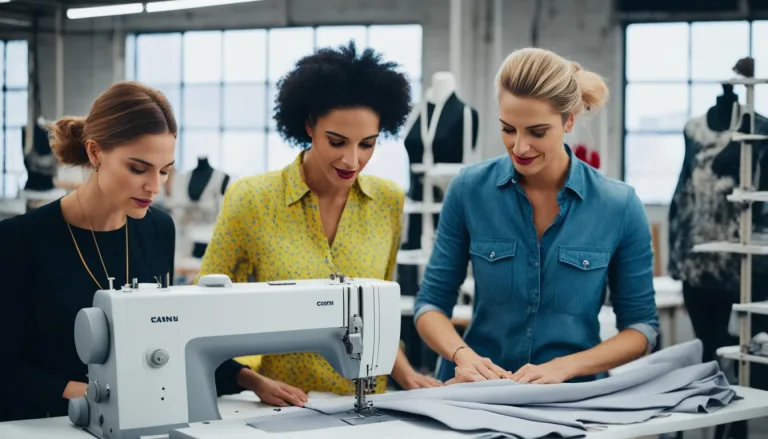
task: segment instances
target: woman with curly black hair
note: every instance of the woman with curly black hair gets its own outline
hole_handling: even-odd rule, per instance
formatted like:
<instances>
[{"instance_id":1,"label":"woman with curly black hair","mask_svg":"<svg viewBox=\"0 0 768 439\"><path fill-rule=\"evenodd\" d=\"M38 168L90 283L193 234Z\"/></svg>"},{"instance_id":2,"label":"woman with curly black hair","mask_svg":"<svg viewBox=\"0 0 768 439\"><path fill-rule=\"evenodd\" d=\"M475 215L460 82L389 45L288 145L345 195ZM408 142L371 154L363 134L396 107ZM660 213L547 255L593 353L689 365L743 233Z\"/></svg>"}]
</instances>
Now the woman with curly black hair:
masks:
<instances>
[{"instance_id":1,"label":"woman with curly black hair","mask_svg":"<svg viewBox=\"0 0 768 439\"><path fill-rule=\"evenodd\" d=\"M400 243L402 217L405 194L395 182L361 173L372 156L380 135L397 135L411 109L410 86L405 76L397 71L397 64L383 61L372 49L359 54L354 43L335 49L323 49L298 61L295 66L279 83L274 116L278 130L284 139L300 149L295 161L281 170L237 180L228 191L211 240L205 254L200 274L227 273L235 282L322 278L339 271L350 277L391 279ZM238 358L241 363L251 365L238 372L237 381L240 386L254 391L262 401L275 405L303 405L310 390L353 395L354 383L339 375L322 356L311 352ZM400 350L391 377L404 389L439 386L441 382L415 372ZM386 391L387 377L378 377L376 392Z\"/></svg>"}]
</instances>

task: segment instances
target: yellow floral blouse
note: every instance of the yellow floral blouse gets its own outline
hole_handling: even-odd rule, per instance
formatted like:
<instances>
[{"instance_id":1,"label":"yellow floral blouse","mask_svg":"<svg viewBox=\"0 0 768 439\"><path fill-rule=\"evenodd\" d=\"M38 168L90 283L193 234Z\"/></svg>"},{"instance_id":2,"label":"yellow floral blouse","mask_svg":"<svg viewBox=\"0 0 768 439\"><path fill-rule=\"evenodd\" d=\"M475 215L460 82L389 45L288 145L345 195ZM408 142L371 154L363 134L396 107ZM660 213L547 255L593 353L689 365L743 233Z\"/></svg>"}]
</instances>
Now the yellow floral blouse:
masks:
<instances>
[{"instance_id":1,"label":"yellow floral blouse","mask_svg":"<svg viewBox=\"0 0 768 439\"><path fill-rule=\"evenodd\" d=\"M292 163L281 170L239 179L228 190L211 239L203 259L200 275L216 273L227 274L235 282L325 278L334 271L349 276L391 280L400 243L401 223L405 194L395 182L372 176L360 175L349 194L332 246L328 242L321 224L317 198L304 182L301 171L302 152ZM292 353L288 354L243 357L235 359L268 377L302 389L306 392L313 391L354 394L353 382L339 375L322 356L312 353ZM378 377L376 393L383 393L386 388L386 377Z\"/></svg>"}]
</instances>

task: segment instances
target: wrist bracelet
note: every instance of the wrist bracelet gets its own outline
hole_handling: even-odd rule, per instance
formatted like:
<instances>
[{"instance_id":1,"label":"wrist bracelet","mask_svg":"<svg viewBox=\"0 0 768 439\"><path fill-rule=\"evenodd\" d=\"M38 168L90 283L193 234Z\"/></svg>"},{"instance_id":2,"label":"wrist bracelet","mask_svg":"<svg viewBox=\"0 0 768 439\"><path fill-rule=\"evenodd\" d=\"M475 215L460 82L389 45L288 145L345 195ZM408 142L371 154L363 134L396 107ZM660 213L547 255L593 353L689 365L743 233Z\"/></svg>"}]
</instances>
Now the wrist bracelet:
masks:
<instances>
[{"instance_id":1,"label":"wrist bracelet","mask_svg":"<svg viewBox=\"0 0 768 439\"><path fill-rule=\"evenodd\" d=\"M457 348L453 354L452 359L452 363L456 364L455 361L456 354L462 349L466 348L468 346L461 346Z\"/></svg>"}]
</instances>

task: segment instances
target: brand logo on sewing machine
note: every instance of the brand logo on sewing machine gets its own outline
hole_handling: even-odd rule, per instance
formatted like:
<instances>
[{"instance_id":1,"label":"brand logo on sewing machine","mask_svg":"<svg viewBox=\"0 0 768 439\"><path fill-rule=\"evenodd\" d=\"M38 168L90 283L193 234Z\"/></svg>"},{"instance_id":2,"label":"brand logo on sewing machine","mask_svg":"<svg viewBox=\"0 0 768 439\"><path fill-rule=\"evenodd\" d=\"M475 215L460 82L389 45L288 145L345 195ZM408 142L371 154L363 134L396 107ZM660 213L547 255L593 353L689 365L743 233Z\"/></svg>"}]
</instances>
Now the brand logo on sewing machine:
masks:
<instances>
[{"instance_id":1,"label":"brand logo on sewing machine","mask_svg":"<svg viewBox=\"0 0 768 439\"><path fill-rule=\"evenodd\" d=\"M154 323L163 323L178 322L179 320L178 316L155 316L151 317L151 322Z\"/></svg>"},{"instance_id":2,"label":"brand logo on sewing machine","mask_svg":"<svg viewBox=\"0 0 768 439\"><path fill-rule=\"evenodd\" d=\"M317 306L331 306L335 303L332 301L318 301L317 304Z\"/></svg>"}]
</instances>

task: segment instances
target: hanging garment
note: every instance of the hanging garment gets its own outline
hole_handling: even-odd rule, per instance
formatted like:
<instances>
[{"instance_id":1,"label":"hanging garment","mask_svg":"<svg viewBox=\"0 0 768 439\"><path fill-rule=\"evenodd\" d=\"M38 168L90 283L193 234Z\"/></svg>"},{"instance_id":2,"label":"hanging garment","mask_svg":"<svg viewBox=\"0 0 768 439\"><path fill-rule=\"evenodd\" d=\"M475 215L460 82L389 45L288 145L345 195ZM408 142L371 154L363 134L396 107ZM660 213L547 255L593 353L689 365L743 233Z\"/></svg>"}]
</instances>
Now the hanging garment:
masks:
<instances>
[{"instance_id":1,"label":"hanging garment","mask_svg":"<svg viewBox=\"0 0 768 439\"><path fill-rule=\"evenodd\" d=\"M739 218L741 211L740 205L726 199L738 185L738 172L726 165L734 161L720 154L731 154L734 147L739 151L739 144L731 141L732 133L727 131L720 132L711 130L704 115L689 121L685 126L685 158L669 210L669 245L670 249L668 272L672 278L686 282L695 287L719 288L725 291L738 292L740 287L740 255L727 253L692 252L693 245L716 241L728 241L737 242L739 238ZM763 154L764 142L753 147L753 173L758 190L768 190L768 183L765 178L768 174L768 154ZM753 205L755 229L760 230L766 228L761 202ZM768 256L753 257L753 274L765 273L768 268ZM768 133L768 119L756 117L754 130L758 133ZM725 166L714 166L724 162Z\"/></svg>"},{"instance_id":2,"label":"hanging garment","mask_svg":"<svg viewBox=\"0 0 768 439\"><path fill-rule=\"evenodd\" d=\"M405 147L411 164L423 163L425 143L431 144L433 163L461 163L465 161L464 152L464 108L466 104L460 100L456 94L452 93L448 98L438 116L437 121L433 121L432 117L436 107L434 103L427 103L427 115L420 114L407 134L404 141ZM421 214L409 214L408 241L404 244L403 249L417 249L421 247L422 223ZM409 198L418 202L423 201L423 174L410 172L410 187ZM474 152L478 135L478 124L479 118L477 110L471 108L472 130L471 141ZM429 124L437 123L433 129L434 136L430 142L423 138L421 127L422 117L426 117ZM442 202L442 192L434 188L434 202ZM433 220L436 228L439 217L436 213Z\"/></svg>"},{"instance_id":3,"label":"hanging garment","mask_svg":"<svg viewBox=\"0 0 768 439\"><path fill-rule=\"evenodd\" d=\"M673 413L710 413L739 399L714 361L701 363L703 347L700 341L695 340L667 348L624 366L615 374L602 380L580 383L546 384L519 384L510 380L496 380L368 396L374 408L399 419L409 419L413 416L432 419L454 430L472 432L492 432L512 435L517 438L577 437L592 429L602 429L609 425L638 423ZM252 421L249 425L270 431L301 431L307 428L331 428L350 424L338 421L353 407L353 400L332 400L311 401L304 407L316 413L295 412Z\"/></svg>"},{"instance_id":4,"label":"hanging garment","mask_svg":"<svg viewBox=\"0 0 768 439\"><path fill-rule=\"evenodd\" d=\"M57 172L58 162L50 146L48 132L42 128L36 123L33 129L33 145L29 152L24 154L24 164L27 171L27 180L24 190L43 191L48 191L54 189L54 178ZM25 152L26 139L27 131L25 126L22 130L22 151Z\"/></svg>"},{"instance_id":5,"label":"hanging garment","mask_svg":"<svg viewBox=\"0 0 768 439\"><path fill-rule=\"evenodd\" d=\"M195 236L197 231L213 230L214 225L223 200L223 193L229 177L226 173L214 168L212 173L203 190L195 199L191 196L189 188L194 171L175 174L172 183L171 194L167 201L166 205L170 211L176 225L177 237L177 253L184 256L202 257L208 242L199 242L199 238Z\"/></svg>"}]
</instances>

